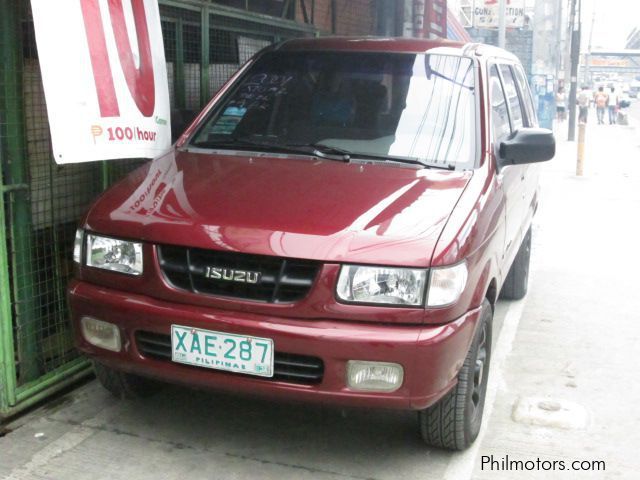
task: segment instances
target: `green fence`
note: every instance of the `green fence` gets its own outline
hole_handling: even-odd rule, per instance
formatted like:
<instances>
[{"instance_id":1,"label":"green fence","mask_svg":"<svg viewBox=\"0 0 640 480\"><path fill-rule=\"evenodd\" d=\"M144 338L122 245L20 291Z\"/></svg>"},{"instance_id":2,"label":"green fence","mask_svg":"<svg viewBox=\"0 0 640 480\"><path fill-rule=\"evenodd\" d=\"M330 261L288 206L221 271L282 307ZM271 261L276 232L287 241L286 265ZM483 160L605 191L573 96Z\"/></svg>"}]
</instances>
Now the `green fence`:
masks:
<instances>
[{"instance_id":1,"label":"green fence","mask_svg":"<svg viewBox=\"0 0 640 480\"><path fill-rule=\"evenodd\" d=\"M0 246L0 418L30 405L88 372L87 364L73 348L65 290L72 271L71 252L77 221L101 190L140 164L141 159L61 166L55 164L51 154L50 137L29 3L17 0L0 0ZM236 69L256 52L268 44L288 38L316 35L315 28L286 18L295 18L294 1L269 2L274 5L282 4L282 16L264 15L196 0L172 1L160 0L160 6L173 118L187 117L197 111Z\"/></svg>"}]
</instances>

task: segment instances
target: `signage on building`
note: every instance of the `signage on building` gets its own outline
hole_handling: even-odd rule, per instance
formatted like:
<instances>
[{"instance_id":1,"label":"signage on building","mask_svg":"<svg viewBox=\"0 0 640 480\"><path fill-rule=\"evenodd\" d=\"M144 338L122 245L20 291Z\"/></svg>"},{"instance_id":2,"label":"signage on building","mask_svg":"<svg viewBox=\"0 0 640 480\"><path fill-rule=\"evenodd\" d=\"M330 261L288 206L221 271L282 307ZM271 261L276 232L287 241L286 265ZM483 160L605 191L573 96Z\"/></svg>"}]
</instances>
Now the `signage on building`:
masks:
<instances>
[{"instance_id":1,"label":"signage on building","mask_svg":"<svg viewBox=\"0 0 640 480\"><path fill-rule=\"evenodd\" d=\"M476 28L498 28L499 24L499 6L500 0L474 0L473 13L473 26ZM506 28L519 28L524 26L525 11L524 4L524 0L505 0L505 22Z\"/></svg>"},{"instance_id":2,"label":"signage on building","mask_svg":"<svg viewBox=\"0 0 640 480\"><path fill-rule=\"evenodd\" d=\"M624 58L602 58L591 56L589 58L589 66L610 67L632 67L628 59Z\"/></svg>"},{"instance_id":3,"label":"signage on building","mask_svg":"<svg viewBox=\"0 0 640 480\"><path fill-rule=\"evenodd\" d=\"M171 139L169 95L159 10L157 0L31 0L39 59L51 133L52 144L55 161L60 164L124 158L154 158L169 149Z\"/></svg>"},{"instance_id":4,"label":"signage on building","mask_svg":"<svg viewBox=\"0 0 640 480\"><path fill-rule=\"evenodd\" d=\"M446 0L413 0L412 10L413 14L413 29L412 36L419 38L447 38L447 11Z\"/></svg>"}]
</instances>

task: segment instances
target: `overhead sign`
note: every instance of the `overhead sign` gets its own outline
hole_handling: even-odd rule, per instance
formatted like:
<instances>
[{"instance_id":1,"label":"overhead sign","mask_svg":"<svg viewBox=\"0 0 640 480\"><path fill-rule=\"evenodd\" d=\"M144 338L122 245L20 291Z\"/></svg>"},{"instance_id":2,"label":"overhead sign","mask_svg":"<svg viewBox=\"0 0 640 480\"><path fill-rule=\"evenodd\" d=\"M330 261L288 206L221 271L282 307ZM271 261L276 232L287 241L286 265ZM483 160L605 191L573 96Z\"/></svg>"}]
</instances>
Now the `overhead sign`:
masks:
<instances>
[{"instance_id":1,"label":"overhead sign","mask_svg":"<svg viewBox=\"0 0 640 480\"><path fill-rule=\"evenodd\" d=\"M157 0L31 0L37 45L51 133L54 157L58 164L74 163L123 158L157 157L169 148L171 139L169 95L159 10Z\"/></svg>"},{"instance_id":2,"label":"overhead sign","mask_svg":"<svg viewBox=\"0 0 640 480\"><path fill-rule=\"evenodd\" d=\"M499 0L475 0L473 8L473 26L476 28L498 28L499 24ZM524 19L525 15L524 8L524 0L505 0L505 24L506 28L519 28L524 26Z\"/></svg>"}]
</instances>

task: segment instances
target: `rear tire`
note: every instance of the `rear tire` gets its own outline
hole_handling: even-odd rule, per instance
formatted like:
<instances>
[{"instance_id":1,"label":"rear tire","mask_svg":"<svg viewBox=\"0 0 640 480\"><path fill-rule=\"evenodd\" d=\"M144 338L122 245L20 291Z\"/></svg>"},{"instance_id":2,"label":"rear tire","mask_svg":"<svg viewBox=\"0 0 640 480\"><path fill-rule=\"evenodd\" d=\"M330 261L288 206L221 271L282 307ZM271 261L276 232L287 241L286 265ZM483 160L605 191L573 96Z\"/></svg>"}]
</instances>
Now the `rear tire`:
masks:
<instances>
[{"instance_id":1,"label":"rear tire","mask_svg":"<svg viewBox=\"0 0 640 480\"><path fill-rule=\"evenodd\" d=\"M422 438L430 446L452 450L463 450L469 447L477 437L481 427L490 363L493 308L486 298L483 303L480 317L472 343L464 363L458 374L458 382L456 386L434 405L418 413L418 422Z\"/></svg>"},{"instance_id":2,"label":"rear tire","mask_svg":"<svg viewBox=\"0 0 640 480\"><path fill-rule=\"evenodd\" d=\"M526 234L504 282L500 295L500 299L513 300L519 300L525 297L528 287L528 281L530 260L532 231L530 227Z\"/></svg>"},{"instance_id":3,"label":"rear tire","mask_svg":"<svg viewBox=\"0 0 640 480\"><path fill-rule=\"evenodd\" d=\"M148 397L159 391L162 387L160 383L146 378L112 369L98 362L94 362L94 370L97 378L101 385L113 395L120 399L131 399Z\"/></svg>"}]
</instances>

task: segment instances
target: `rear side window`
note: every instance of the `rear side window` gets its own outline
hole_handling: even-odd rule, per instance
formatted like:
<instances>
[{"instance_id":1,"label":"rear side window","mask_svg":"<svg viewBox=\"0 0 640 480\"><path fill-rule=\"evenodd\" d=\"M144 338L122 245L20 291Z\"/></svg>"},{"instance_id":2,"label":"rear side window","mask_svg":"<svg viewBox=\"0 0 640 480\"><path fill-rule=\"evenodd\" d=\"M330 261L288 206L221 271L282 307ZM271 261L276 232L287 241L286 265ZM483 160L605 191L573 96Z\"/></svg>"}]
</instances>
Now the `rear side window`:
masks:
<instances>
[{"instance_id":1,"label":"rear side window","mask_svg":"<svg viewBox=\"0 0 640 480\"><path fill-rule=\"evenodd\" d=\"M523 113L515 81L512 75L511 69L506 65L501 65L500 68L504 82L504 89L509 107L509 112L511 117L512 127L513 130L518 130L524 126Z\"/></svg>"},{"instance_id":2,"label":"rear side window","mask_svg":"<svg viewBox=\"0 0 640 480\"><path fill-rule=\"evenodd\" d=\"M537 118L530 90L521 66L517 65L514 67L515 77L520 91L523 104L527 114L528 121L527 126L533 127L537 125Z\"/></svg>"},{"instance_id":3,"label":"rear side window","mask_svg":"<svg viewBox=\"0 0 640 480\"><path fill-rule=\"evenodd\" d=\"M490 68L490 76L489 80L490 84L491 118L492 127L495 141L500 141L511 133L508 114L505 97L498 72L497 68L495 65Z\"/></svg>"}]
</instances>

